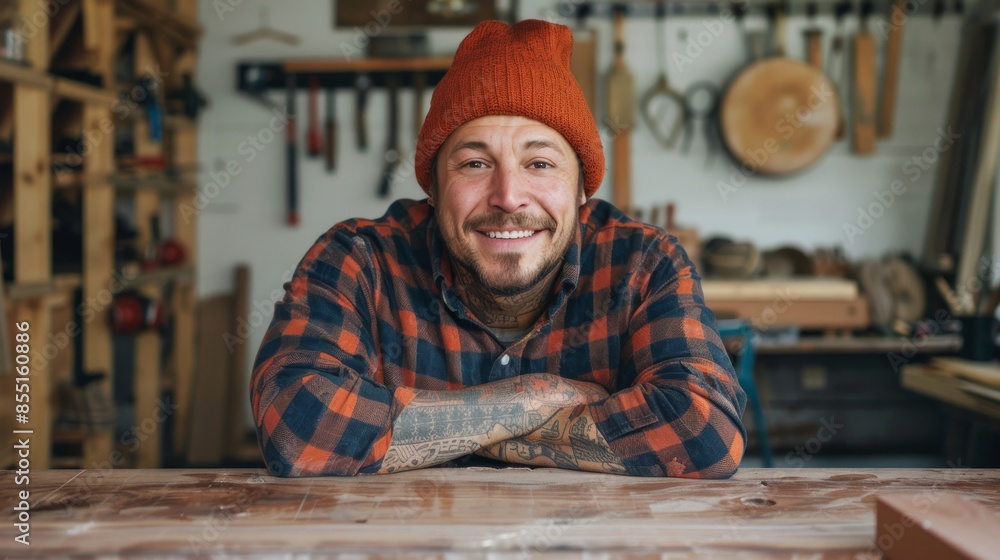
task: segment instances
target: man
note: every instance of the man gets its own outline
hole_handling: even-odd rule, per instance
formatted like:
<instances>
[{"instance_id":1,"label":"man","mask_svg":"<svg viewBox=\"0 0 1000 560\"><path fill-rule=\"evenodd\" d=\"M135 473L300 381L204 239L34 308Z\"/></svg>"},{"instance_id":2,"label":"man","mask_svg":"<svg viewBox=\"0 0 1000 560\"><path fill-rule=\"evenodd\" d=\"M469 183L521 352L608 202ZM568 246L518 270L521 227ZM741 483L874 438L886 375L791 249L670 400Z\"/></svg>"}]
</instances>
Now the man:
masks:
<instances>
[{"instance_id":1,"label":"man","mask_svg":"<svg viewBox=\"0 0 1000 560\"><path fill-rule=\"evenodd\" d=\"M437 465L472 455L513 463L645 476L728 477L738 468L747 436L741 421L745 400L700 289L700 278L682 248L661 229L632 221L607 202L591 199L604 177L603 151L596 124L569 69L572 34L565 26L530 19L511 26L492 20L478 25L459 47L450 70L437 87L417 143L416 174L429 199L396 201L378 220L352 219L333 226L308 250L278 303L255 362L250 391L263 457L273 475L288 476L390 473Z\"/></svg>"}]
</instances>

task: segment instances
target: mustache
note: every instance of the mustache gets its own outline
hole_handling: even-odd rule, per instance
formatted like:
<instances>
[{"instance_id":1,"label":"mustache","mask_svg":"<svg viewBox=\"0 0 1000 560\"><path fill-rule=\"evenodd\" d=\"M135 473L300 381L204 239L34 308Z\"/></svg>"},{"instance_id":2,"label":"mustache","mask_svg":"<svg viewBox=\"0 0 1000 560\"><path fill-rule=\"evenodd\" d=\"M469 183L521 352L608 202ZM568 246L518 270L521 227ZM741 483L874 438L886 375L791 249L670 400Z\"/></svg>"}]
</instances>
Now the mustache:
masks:
<instances>
[{"instance_id":1,"label":"mustache","mask_svg":"<svg viewBox=\"0 0 1000 560\"><path fill-rule=\"evenodd\" d=\"M465 230L470 231L474 231L487 228L503 228L508 226L527 230L554 230L556 225L553 219L549 217L537 217L524 214L507 214L497 213L471 218L466 222Z\"/></svg>"}]
</instances>

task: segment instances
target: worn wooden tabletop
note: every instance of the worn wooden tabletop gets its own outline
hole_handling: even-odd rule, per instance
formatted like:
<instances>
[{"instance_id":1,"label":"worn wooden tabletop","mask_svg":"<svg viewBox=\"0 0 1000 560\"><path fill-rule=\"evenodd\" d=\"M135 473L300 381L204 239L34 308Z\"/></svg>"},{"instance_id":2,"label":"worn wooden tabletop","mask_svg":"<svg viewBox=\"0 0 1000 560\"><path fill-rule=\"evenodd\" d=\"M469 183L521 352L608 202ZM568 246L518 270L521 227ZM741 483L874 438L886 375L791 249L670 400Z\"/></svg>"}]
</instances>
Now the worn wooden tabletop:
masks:
<instances>
[{"instance_id":1,"label":"worn wooden tabletop","mask_svg":"<svg viewBox=\"0 0 1000 560\"><path fill-rule=\"evenodd\" d=\"M742 469L731 480L709 481L625 477L549 469L433 469L389 475L343 478L279 479L258 470L55 470L30 473L29 485L18 485L13 471L0 472L0 493L3 497L0 552L5 557L116 556L219 557L246 554L287 558L344 553L354 557L396 557L405 552L415 556L445 558L456 552L479 558L567 557L612 558L624 557L673 558L876 558L874 503L878 493L918 493L924 503L932 504L939 492L960 492L1000 515L1000 470L942 469ZM17 543L17 491L30 490L30 546Z\"/></svg>"}]
</instances>

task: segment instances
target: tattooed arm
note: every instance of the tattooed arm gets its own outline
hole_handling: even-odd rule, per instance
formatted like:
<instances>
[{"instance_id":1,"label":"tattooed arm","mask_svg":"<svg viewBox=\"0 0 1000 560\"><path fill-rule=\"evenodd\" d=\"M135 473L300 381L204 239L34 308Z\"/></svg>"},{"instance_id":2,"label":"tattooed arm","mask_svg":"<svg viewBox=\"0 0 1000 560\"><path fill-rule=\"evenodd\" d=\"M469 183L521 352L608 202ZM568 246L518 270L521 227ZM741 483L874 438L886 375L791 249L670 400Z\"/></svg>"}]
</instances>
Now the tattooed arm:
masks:
<instances>
[{"instance_id":1,"label":"tattooed arm","mask_svg":"<svg viewBox=\"0 0 1000 560\"><path fill-rule=\"evenodd\" d=\"M521 437L516 437L480 449L474 454L506 462L537 466L542 466L618 474L626 474L626 470L620 458L610 448L588 412L586 405L576 405L564 408L553 415L538 429ZM603 393L603 398L609 395L597 385L587 384L596 388L595 392Z\"/></svg>"},{"instance_id":2,"label":"tattooed arm","mask_svg":"<svg viewBox=\"0 0 1000 560\"><path fill-rule=\"evenodd\" d=\"M391 440L378 473L398 472L437 465L513 438L526 436L551 424L552 420L565 411L603 398L607 394L597 385L573 381L549 374L531 374L459 390L414 390L415 396L393 422Z\"/></svg>"}]
</instances>

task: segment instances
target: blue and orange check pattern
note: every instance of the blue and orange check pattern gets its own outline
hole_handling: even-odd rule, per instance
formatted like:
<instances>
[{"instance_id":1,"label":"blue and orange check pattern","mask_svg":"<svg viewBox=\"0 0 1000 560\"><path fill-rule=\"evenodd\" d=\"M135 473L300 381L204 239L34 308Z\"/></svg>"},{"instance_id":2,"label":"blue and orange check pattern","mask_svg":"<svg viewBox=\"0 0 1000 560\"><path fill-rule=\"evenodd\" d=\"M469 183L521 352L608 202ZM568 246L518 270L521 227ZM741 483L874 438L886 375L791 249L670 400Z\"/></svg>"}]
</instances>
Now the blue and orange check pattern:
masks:
<instances>
[{"instance_id":1,"label":"blue and orange check pattern","mask_svg":"<svg viewBox=\"0 0 1000 560\"><path fill-rule=\"evenodd\" d=\"M522 339L505 347L454 294L452 264L427 201L398 200L379 219L351 219L334 225L311 246L284 287L254 363L249 396L267 469L279 476L375 474L391 441L393 421L414 395L412 388L435 390L458 389L527 373L549 373L602 385L612 396L588 407L600 430L631 475L725 478L737 471L747 437L741 419L747 401L716 328L714 314L705 306L698 273L677 240L662 230L630 219L608 202L592 198L580 209L580 226L567 253L548 308Z\"/></svg>"}]
</instances>

